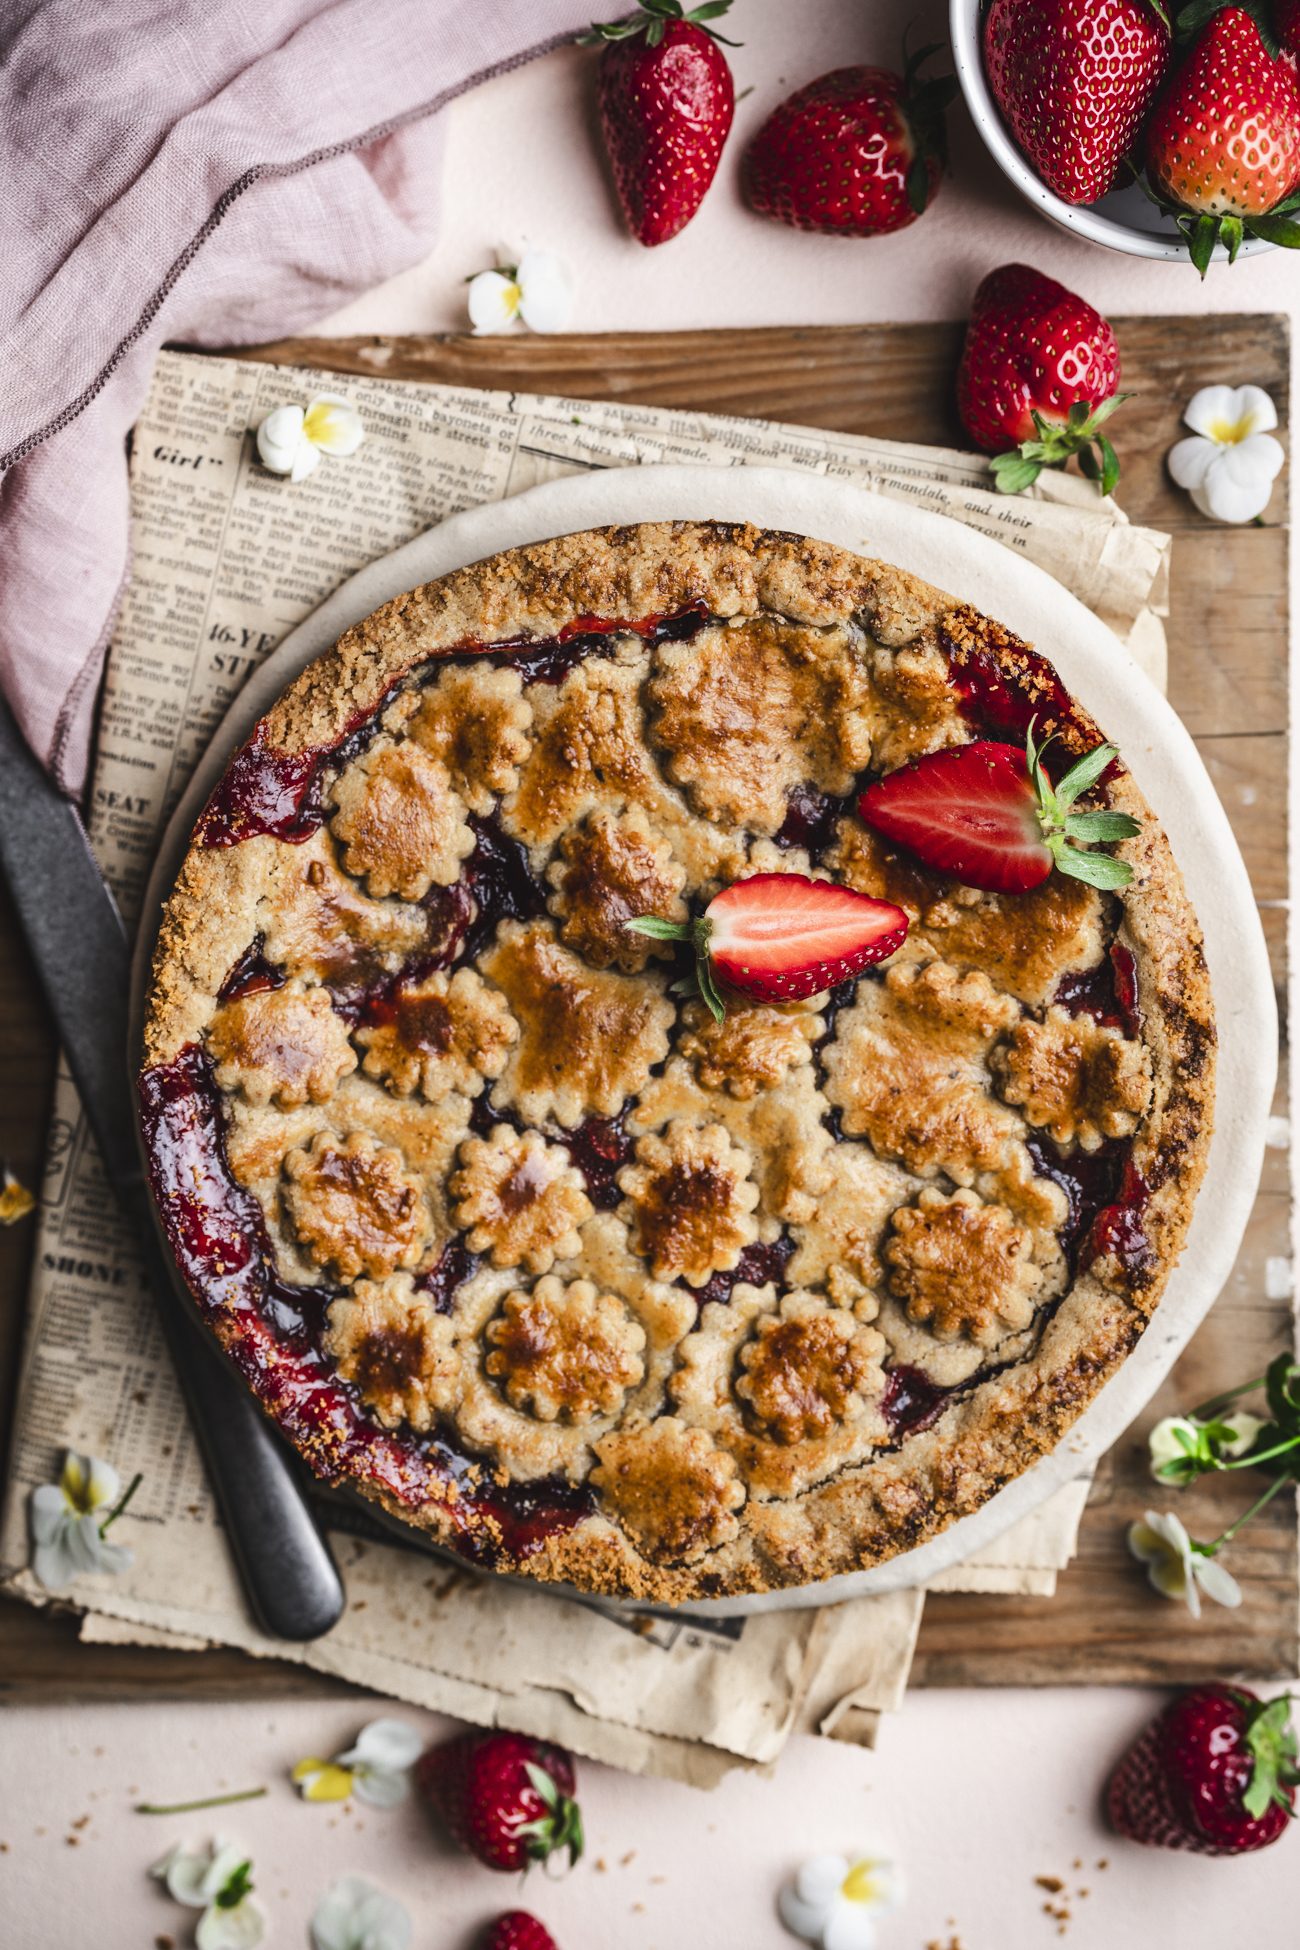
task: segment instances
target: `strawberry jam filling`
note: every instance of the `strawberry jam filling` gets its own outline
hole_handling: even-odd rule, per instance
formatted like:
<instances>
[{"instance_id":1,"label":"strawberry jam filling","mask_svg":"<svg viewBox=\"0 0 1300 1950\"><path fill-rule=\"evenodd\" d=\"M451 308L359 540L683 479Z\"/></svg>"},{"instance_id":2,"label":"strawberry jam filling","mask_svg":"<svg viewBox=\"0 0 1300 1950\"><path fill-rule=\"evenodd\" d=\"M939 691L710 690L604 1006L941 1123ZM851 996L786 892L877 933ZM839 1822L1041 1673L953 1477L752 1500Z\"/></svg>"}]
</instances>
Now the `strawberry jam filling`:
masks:
<instances>
[{"instance_id":1,"label":"strawberry jam filling","mask_svg":"<svg viewBox=\"0 0 1300 1950\"><path fill-rule=\"evenodd\" d=\"M881 1411L895 1441L930 1427L942 1413L952 1392L936 1383L920 1369L899 1363L889 1369L885 1393L881 1402Z\"/></svg>"},{"instance_id":2,"label":"strawberry jam filling","mask_svg":"<svg viewBox=\"0 0 1300 1950\"><path fill-rule=\"evenodd\" d=\"M173 1253L205 1321L222 1330L227 1351L258 1398L327 1482L358 1475L410 1509L432 1501L444 1505L453 1526L453 1548L475 1562L525 1558L591 1512L591 1492L552 1478L529 1484L497 1483L482 1465L441 1434L430 1438L390 1434L365 1416L354 1391L331 1370L319 1349L331 1292L327 1287L295 1287L279 1280L260 1207L235 1181L226 1160L220 1100L205 1053L188 1044L170 1064L152 1066L140 1079L141 1114L153 1190ZM442 1262L428 1278L438 1281ZM453 1258L446 1277L458 1270Z\"/></svg>"},{"instance_id":3,"label":"strawberry jam filling","mask_svg":"<svg viewBox=\"0 0 1300 1950\"><path fill-rule=\"evenodd\" d=\"M1140 1036L1141 1020L1137 989L1136 962L1132 951L1119 942L1113 942L1106 958L1093 970L1071 973L1063 977L1051 1000L1073 1014L1088 1014L1102 1026L1120 1028L1130 1039Z\"/></svg>"}]
</instances>

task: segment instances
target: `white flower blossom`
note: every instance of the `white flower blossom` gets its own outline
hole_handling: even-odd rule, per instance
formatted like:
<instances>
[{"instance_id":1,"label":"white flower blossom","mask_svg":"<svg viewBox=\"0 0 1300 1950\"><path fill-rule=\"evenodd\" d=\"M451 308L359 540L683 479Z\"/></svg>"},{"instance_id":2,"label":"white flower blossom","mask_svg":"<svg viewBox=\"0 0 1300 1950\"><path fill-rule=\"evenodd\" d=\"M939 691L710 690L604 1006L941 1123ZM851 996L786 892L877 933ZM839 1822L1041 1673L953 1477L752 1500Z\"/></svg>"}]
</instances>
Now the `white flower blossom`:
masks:
<instances>
[{"instance_id":1,"label":"white flower blossom","mask_svg":"<svg viewBox=\"0 0 1300 1950\"><path fill-rule=\"evenodd\" d=\"M515 264L480 273L469 281L467 300L471 324L476 336L510 331L518 320L537 333L562 332L571 320L573 300L572 282L566 265L558 256L544 250L528 249Z\"/></svg>"},{"instance_id":2,"label":"white flower blossom","mask_svg":"<svg viewBox=\"0 0 1300 1950\"><path fill-rule=\"evenodd\" d=\"M251 1862L242 1846L219 1837L197 1851L178 1844L150 1869L150 1874L163 1881L175 1902L203 1911L194 1929L197 1950L256 1950L267 1930L264 1913L252 1894Z\"/></svg>"},{"instance_id":3,"label":"white flower blossom","mask_svg":"<svg viewBox=\"0 0 1300 1950\"><path fill-rule=\"evenodd\" d=\"M1201 1617L1200 1591L1216 1603L1232 1609L1242 1604L1242 1593L1235 1579L1215 1559L1197 1550L1177 1515L1147 1511L1143 1519L1130 1526L1127 1539L1131 1554L1147 1566L1149 1581L1156 1590L1168 1598L1185 1600L1193 1618Z\"/></svg>"},{"instance_id":4,"label":"white flower blossom","mask_svg":"<svg viewBox=\"0 0 1300 1950\"><path fill-rule=\"evenodd\" d=\"M284 403L267 414L257 428L256 441L260 461L270 471L299 483L317 468L322 451L340 459L354 455L364 440L364 429L359 413L345 397L321 394L305 407Z\"/></svg>"},{"instance_id":5,"label":"white flower blossom","mask_svg":"<svg viewBox=\"0 0 1300 1950\"><path fill-rule=\"evenodd\" d=\"M377 1807L394 1807L409 1791L409 1770L418 1758L424 1744L419 1733L405 1722L385 1717L365 1725L353 1746L328 1762L311 1756L295 1765L291 1777L308 1801L339 1801L353 1794Z\"/></svg>"},{"instance_id":6,"label":"white flower blossom","mask_svg":"<svg viewBox=\"0 0 1300 1950\"><path fill-rule=\"evenodd\" d=\"M1246 1411L1238 1411L1232 1415L1224 1418L1224 1425L1232 1431L1231 1437L1220 1444L1220 1453L1231 1459L1236 1459L1246 1454L1254 1445L1259 1434L1266 1424L1263 1420Z\"/></svg>"},{"instance_id":7,"label":"white flower blossom","mask_svg":"<svg viewBox=\"0 0 1300 1950\"><path fill-rule=\"evenodd\" d=\"M1151 1473L1159 1480L1163 1480L1162 1473L1172 1465L1186 1465L1196 1452L1200 1436L1200 1424L1191 1418L1173 1416L1164 1418L1151 1429L1148 1440Z\"/></svg>"},{"instance_id":8,"label":"white flower blossom","mask_svg":"<svg viewBox=\"0 0 1300 1950\"><path fill-rule=\"evenodd\" d=\"M1231 1415L1206 1423L1194 1417L1174 1416L1164 1418L1153 1427L1148 1438L1151 1473L1159 1481L1182 1486L1213 1467L1216 1461L1235 1460L1249 1452L1265 1423L1248 1411L1240 1410Z\"/></svg>"},{"instance_id":9,"label":"white flower blossom","mask_svg":"<svg viewBox=\"0 0 1300 1950\"><path fill-rule=\"evenodd\" d=\"M1271 498L1272 485L1284 462L1284 449L1272 435L1278 423L1275 406L1268 394L1254 384L1235 388L1217 385L1200 389L1189 402L1183 417L1193 434L1177 443L1168 456L1169 471L1176 484L1189 491L1194 504L1202 514L1223 523L1247 523L1263 512Z\"/></svg>"},{"instance_id":10,"label":"white flower blossom","mask_svg":"<svg viewBox=\"0 0 1300 1950\"><path fill-rule=\"evenodd\" d=\"M852 1858L827 1853L809 1858L779 1893L779 1912L786 1929L821 1950L873 1950L877 1919L897 1908L904 1897L900 1869L881 1848L869 1848Z\"/></svg>"},{"instance_id":11,"label":"white flower blossom","mask_svg":"<svg viewBox=\"0 0 1300 1950\"><path fill-rule=\"evenodd\" d=\"M121 1480L112 1465L98 1458L67 1451L59 1484L41 1485L32 1491L29 1509L33 1545L32 1568L39 1581L50 1591L62 1590L78 1575L94 1573L118 1574L130 1566L134 1557L129 1548L109 1540L105 1532L121 1496Z\"/></svg>"},{"instance_id":12,"label":"white flower blossom","mask_svg":"<svg viewBox=\"0 0 1300 1950\"><path fill-rule=\"evenodd\" d=\"M407 1950L412 1934L411 1918L400 1903L361 1877L350 1874L333 1883L321 1896L310 1922L313 1950Z\"/></svg>"}]
</instances>

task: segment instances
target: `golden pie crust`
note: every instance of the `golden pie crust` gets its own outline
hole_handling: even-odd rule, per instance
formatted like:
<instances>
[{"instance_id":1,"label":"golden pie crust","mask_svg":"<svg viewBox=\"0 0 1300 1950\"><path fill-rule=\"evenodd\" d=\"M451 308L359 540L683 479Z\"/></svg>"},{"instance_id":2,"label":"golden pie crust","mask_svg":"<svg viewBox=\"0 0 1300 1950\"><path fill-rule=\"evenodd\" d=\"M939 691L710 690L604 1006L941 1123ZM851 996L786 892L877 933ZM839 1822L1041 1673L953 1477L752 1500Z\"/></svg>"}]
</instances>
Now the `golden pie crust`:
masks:
<instances>
[{"instance_id":1,"label":"golden pie crust","mask_svg":"<svg viewBox=\"0 0 1300 1950\"><path fill-rule=\"evenodd\" d=\"M1104 736L1033 653L997 624L902 572L812 540L720 523L595 531L512 551L400 596L350 631L288 689L235 760L203 817L161 924L149 1001L140 1092L156 1195L177 1256L207 1322L310 1464L477 1562L598 1592L671 1603L811 1583L916 1548L1051 1451L1143 1333L1181 1249L1209 1148L1215 1027L1200 933L1160 824L1119 762L1096 799L1139 819L1129 888L1107 896L1058 875L1021 898L970 890L877 838L856 816L861 783L918 755L986 735L1018 740L1028 713L1071 754ZM682 956L624 927L639 912L682 921L733 879L754 871L817 873L900 905L912 925L897 955L840 990L790 1008L736 1002L719 1025L689 990Z\"/></svg>"}]
</instances>

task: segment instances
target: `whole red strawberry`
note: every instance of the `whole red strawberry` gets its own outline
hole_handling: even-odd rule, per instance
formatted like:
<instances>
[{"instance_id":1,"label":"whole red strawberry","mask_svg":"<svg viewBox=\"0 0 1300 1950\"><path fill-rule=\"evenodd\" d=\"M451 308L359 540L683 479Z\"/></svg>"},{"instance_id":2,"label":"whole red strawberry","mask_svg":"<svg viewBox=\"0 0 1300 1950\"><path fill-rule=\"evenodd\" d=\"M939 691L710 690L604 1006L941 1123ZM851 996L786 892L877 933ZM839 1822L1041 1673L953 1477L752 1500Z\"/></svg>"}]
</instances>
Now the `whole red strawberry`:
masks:
<instances>
[{"instance_id":1,"label":"whole red strawberry","mask_svg":"<svg viewBox=\"0 0 1300 1950\"><path fill-rule=\"evenodd\" d=\"M481 1941L480 1950L558 1950L555 1940L541 1922L530 1914L520 1910L513 1910L499 1916L488 1928Z\"/></svg>"},{"instance_id":2,"label":"whole red strawberry","mask_svg":"<svg viewBox=\"0 0 1300 1950\"><path fill-rule=\"evenodd\" d=\"M801 88L776 109L752 141L744 162L744 186L751 208L800 229L844 236L868 237L900 230L922 214L936 195L947 158L944 111L956 88L952 76L923 78L918 71L935 49L929 46L910 59L903 74L875 67L848 67L828 73Z\"/></svg>"},{"instance_id":3,"label":"whole red strawberry","mask_svg":"<svg viewBox=\"0 0 1300 1950\"><path fill-rule=\"evenodd\" d=\"M702 23L726 13L731 0L708 0L687 15L679 0L641 0L641 11L631 19L593 27L589 42L603 44L597 87L602 128L619 198L629 227L642 244L653 247L674 237L694 216L715 175L734 114L734 82L718 36Z\"/></svg>"},{"instance_id":4,"label":"whole red strawberry","mask_svg":"<svg viewBox=\"0 0 1300 1950\"><path fill-rule=\"evenodd\" d=\"M1119 462L1102 426L1125 396L1118 394L1121 356L1110 324L1080 297L1030 267L1011 263L988 274L975 292L958 374L957 399L961 419L976 444L996 457L991 464L998 490L1017 493L1031 484L1043 467L1061 466L1076 453L1084 472L1110 494L1119 479Z\"/></svg>"},{"instance_id":5,"label":"whole red strawberry","mask_svg":"<svg viewBox=\"0 0 1300 1950\"><path fill-rule=\"evenodd\" d=\"M1140 130L1170 57L1170 31L1162 0L991 0L983 28L984 56L990 87L1013 137L1046 185L1069 204L1092 203L1114 186L1123 159Z\"/></svg>"},{"instance_id":6,"label":"whole red strawberry","mask_svg":"<svg viewBox=\"0 0 1300 1950\"><path fill-rule=\"evenodd\" d=\"M456 1842L490 1868L508 1871L521 1870L559 1850L568 1850L571 1865L579 1859L583 1845L581 1815L573 1796L575 1777L571 1756L562 1749L522 1734L505 1732L466 1733L427 1750L416 1767L419 1787Z\"/></svg>"},{"instance_id":7,"label":"whole red strawberry","mask_svg":"<svg viewBox=\"0 0 1300 1950\"><path fill-rule=\"evenodd\" d=\"M1204 277L1217 243L1233 262L1245 234L1300 249L1300 224L1292 214L1300 203L1300 81L1290 61L1270 55L1254 19L1243 8L1228 5L1210 16L1155 104L1147 133L1147 171L1154 193L1176 216L1194 263Z\"/></svg>"},{"instance_id":8,"label":"whole red strawberry","mask_svg":"<svg viewBox=\"0 0 1300 1950\"><path fill-rule=\"evenodd\" d=\"M1142 1843L1217 1855L1236 1855L1264 1848L1279 1839L1292 1814L1297 1780L1296 1741L1288 1720L1290 1701L1287 1695L1266 1704L1245 1687L1209 1684L1184 1692L1146 1729L1115 1769L1106 1789L1106 1809L1112 1827L1120 1834Z\"/></svg>"}]
</instances>

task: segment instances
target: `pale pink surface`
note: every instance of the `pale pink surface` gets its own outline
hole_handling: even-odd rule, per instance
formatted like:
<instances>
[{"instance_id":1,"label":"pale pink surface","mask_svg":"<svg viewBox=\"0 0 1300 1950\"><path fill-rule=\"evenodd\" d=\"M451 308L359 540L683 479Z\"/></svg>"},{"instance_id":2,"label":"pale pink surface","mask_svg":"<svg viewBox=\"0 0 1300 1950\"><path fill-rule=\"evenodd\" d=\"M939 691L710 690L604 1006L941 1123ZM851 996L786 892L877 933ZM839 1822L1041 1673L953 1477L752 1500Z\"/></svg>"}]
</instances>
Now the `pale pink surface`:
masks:
<instances>
[{"instance_id":1,"label":"pale pink surface","mask_svg":"<svg viewBox=\"0 0 1300 1950\"><path fill-rule=\"evenodd\" d=\"M3 1797L0 1907L7 1950L142 1950L165 1931L188 1943L187 1919L144 1873L173 1841L225 1833L249 1846L274 1950L302 1950L315 1897L339 1873L358 1872L401 1898L416 1919L415 1950L470 1950L479 1924L520 1901L544 1919L565 1950L792 1950L772 1908L781 1878L807 1856L883 1836L893 1844L912 1891L903 1911L880 1925L879 1950L914 1950L957 1934L964 1950L1047 1950L1059 1940L1035 1876L1059 1876L1074 1893L1068 1942L1078 1950L1210 1950L1238 1940L1275 1950L1291 1942L1300 1841L1294 1834L1253 1858L1228 1862L1138 1847L1105 1832L1094 1803L1107 1769L1161 1700L1151 1691L915 1693L873 1754L813 1739L795 1739L772 1777L734 1775L711 1794L579 1764L589 1857L564 1881L494 1875L438 1840L413 1800L393 1811L300 1804L284 1776L296 1759L341 1748L383 1703L182 1704L8 1710L0 1724ZM171 1800L264 1782L272 1789L266 1800L188 1817L146 1818L130 1811L137 1799ZM434 1732L450 1726L399 1707L400 1716Z\"/></svg>"}]
</instances>

